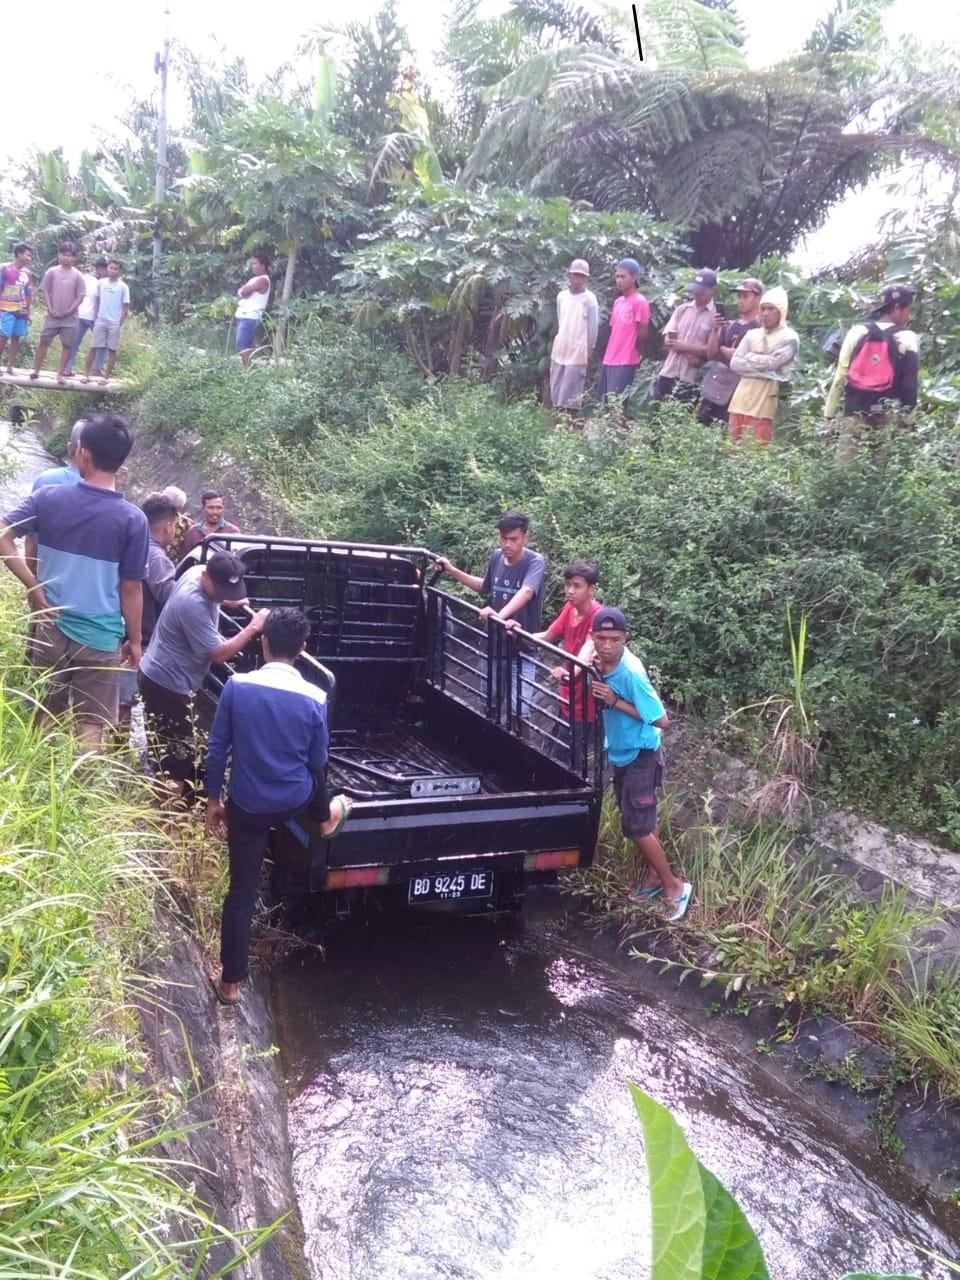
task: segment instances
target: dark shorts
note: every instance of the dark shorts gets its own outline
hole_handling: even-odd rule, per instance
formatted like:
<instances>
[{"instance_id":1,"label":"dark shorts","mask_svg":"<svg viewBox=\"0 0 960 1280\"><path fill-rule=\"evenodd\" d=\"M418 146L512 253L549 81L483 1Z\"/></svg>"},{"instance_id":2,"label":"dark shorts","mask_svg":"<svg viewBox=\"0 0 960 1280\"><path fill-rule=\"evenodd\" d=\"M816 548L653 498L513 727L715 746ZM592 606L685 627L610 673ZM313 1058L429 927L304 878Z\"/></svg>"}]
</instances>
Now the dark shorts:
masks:
<instances>
[{"instance_id":1,"label":"dark shorts","mask_svg":"<svg viewBox=\"0 0 960 1280\"><path fill-rule=\"evenodd\" d=\"M601 368L597 388L597 398L601 401L610 396L622 395L634 381L639 365L631 365L621 366L603 364Z\"/></svg>"},{"instance_id":2,"label":"dark shorts","mask_svg":"<svg viewBox=\"0 0 960 1280\"><path fill-rule=\"evenodd\" d=\"M707 426L717 423L727 425L728 411L727 405L721 405L711 400L705 398L700 401L697 413L697 418L700 423Z\"/></svg>"},{"instance_id":3,"label":"dark shorts","mask_svg":"<svg viewBox=\"0 0 960 1280\"><path fill-rule=\"evenodd\" d=\"M635 760L623 767L614 766L613 777L613 787L616 801L621 814L623 835L630 838L650 835L657 827L657 792L661 787L663 775L663 754L661 749L641 749Z\"/></svg>"},{"instance_id":4,"label":"dark shorts","mask_svg":"<svg viewBox=\"0 0 960 1280\"><path fill-rule=\"evenodd\" d=\"M659 376L656 381L652 398L657 401L670 398L686 404L695 404L699 397L699 387L695 383L683 381L675 378Z\"/></svg>"},{"instance_id":5,"label":"dark shorts","mask_svg":"<svg viewBox=\"0 0 960 1280\"><path fill-rule=\"evenodd\" d=\"M45 319L41 330L40 341L44 343L50 343L58 336L61 340L62 344L69 348L73 343L76 332L77 322L75 314L68 317L52 317L48 315Z\"/></svg>"}]
</instances>

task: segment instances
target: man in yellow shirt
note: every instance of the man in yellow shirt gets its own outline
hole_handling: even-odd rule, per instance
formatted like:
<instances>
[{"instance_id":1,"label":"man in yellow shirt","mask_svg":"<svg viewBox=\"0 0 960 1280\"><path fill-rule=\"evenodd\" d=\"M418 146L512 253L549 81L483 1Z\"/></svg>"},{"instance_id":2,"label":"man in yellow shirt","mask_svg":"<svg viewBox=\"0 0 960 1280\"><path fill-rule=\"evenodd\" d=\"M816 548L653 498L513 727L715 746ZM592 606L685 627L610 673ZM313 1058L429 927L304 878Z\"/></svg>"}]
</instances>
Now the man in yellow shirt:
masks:
<instances>
[{"instance_id":1,"label":"man in yellow shirt","mask_svg":"<svg viewBox=\"0 0 960 1280\"><path fill-rule=\"evenodd\" d=\"M783 287L775 286L762 295L759 311L761 327L747 332L730 358L730 369L741 377L729 403L728 419L730 436L733 441L740 442L746 432L751 432L758 443L770 443L782 385L788 381L797 356L799 341L796 332L787 326L788 297Z\"/></svg>"}]
</instances>

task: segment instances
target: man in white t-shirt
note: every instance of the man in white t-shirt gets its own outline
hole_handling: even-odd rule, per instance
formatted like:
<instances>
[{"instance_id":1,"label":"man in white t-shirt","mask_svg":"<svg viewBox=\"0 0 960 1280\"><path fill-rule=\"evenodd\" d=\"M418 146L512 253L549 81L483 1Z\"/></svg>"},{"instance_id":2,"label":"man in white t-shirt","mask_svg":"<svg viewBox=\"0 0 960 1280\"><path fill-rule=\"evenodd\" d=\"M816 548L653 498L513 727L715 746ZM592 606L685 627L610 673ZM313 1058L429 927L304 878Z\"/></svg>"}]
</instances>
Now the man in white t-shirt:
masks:
<instances>
[{"instance_id":1,"label":"man in white t-shirt","mask_svg":"<svg viewBox=\"0 0 960 1280\"><path fill-rule=\"evenodd\" d=\"M558 330L552 346L550 370L550 397L553 408L576 411L581 408L586 381L588 362L598 337L599 313L597 298L586 286L589 275L589 265L584 259L574 259L568 270L569 288L561 291L556 299Z\"/></svg>"},{"instance_id":2,"label":"man in white t-shirt","mask_svg":"<svg viewBox=\"0 0 960 1280\"><path fill-rule=\"evenodd\" d=\"M237 290L238 305L235 312L236 328L235 344L244 366L248 365L252 354L257 327L268 305L271 289L268 260L263 254L252 257L251 278Z\"/></svg>"},{"instance_id":3,"label":"man in white t-shirt","mask_svg":"<svg viewBox=\"0 0 960 1280\"><path fill-rule=\"evenodd\" d=\"M98 282L107 276L107 260L102 257L95 261L92 273L88 271L82 272L86 288L86 294L78 309L76 333L64 372L66 376L73 376L75 362L84 337L93 328ZM93 364L97 371L103 367L106 353L102 351Z\"/></svg>"},{"instance_id":4,"label":"man in white t-shirt","mask_svg":"<svg viewBox=\"0 0 960 1280\"><path fill-rule=\"evenodd\" d=\"M107 277L98 282L95 304L93 332L83 381L88 382L97 355L105 351L107 355L106 367L100 380L106 383L112 375L116 361L121 327L128 318L130 307L130 289L120 276L122 265L118 259L110 259L107 264Z\"/></svg>"}]
</instances>

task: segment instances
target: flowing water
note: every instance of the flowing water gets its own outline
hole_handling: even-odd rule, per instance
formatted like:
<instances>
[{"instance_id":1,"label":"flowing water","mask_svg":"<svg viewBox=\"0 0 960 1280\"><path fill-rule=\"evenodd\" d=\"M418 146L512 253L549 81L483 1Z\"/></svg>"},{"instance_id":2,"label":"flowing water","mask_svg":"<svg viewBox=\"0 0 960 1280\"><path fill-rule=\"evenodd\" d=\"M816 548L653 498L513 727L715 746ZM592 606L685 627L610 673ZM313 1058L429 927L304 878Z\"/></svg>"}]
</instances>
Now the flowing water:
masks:
<instances>
[{"instance_id":1,"label":"flowing water","mask_svg":"<svg viewBox=\"0 0 960 1280\"><path fill-rule=\"evenodd\" d=\"M565 943L536 922L499 936L488 923L413 917L403 923L367 929L352 922L330 939L325 958L290 958L274 971L275 1004L290 1101L290 1134L309 1265L316 1280L635 1280L649 1276L649 1206L641 1130L624 1082L631 1078L671 1108L697 1154L737 1196L762 1239L774 1280L835 1280L847 1270L899 1271L945 1280L947 1273L922 1255L916 1244L955 1258L958 1251L916 1204L902 1203L871 1177L871 1156L846 1151L801 1094L770 1081L754 1059L729 1047L715 1023L675 1012L666 997L644 994L644 967L625 976Z\"/></svg>"},{"instance_id":2,"label":"flowing water","mask_svg":"<svg viewBox=\"0 0 960 1280\"><path fill-rule=\"evenodd\" d=\"M31 483L39 472L50 466L55 465L33 432L27 428L0 419L0 515L19 501L23 494L29 491Z\"/></svg>"}]
</instances>

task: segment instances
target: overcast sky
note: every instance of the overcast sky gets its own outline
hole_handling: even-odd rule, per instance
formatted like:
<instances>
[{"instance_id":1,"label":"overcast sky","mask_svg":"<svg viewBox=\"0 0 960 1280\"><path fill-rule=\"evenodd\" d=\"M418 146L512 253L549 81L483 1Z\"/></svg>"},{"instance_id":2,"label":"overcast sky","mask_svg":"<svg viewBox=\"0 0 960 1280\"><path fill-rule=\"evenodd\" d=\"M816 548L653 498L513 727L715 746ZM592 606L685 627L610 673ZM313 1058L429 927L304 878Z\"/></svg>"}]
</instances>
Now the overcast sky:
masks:
<instances>
[{"instance_id":1,"label":"overcast sky","mask_svg":"<svg viewBox=\"0 0 960 1280\"><path fill-rule=\"evenodd\" d=\"M327 3L309 4L302 0L273 0L265 7L245 6L242 0L143 0L106 11L101 6L77 6L74 0L47 0L37 12L42 18L37 37L31 40L31 56L4 59L5 126L2 150L15 158L34 149L64 148L68 158L116 131L115 119L134 98L148 95L156 83L154 55L162 43L165 8L169 7L171 32L197 53L215 58L218 48L245 57L255 81L294 55L301 38L311 27L344 22L345 6ZM738 8L747 28L749 61L758 66L770 63L796 50L819 17L829 10L831 0L813 0L791 6L764 0L738 0ZM851 199L831 220L830 229L812 238L802 256L810 260L842 258L870 236L881 200L876 192ZM960 7L943 8L936 0L893 0L886 27L893 39L911 32L923 38L960 43ZM422 0L397 0L398 18L407 27L421 67L429 75L431 56L442 39L446 4ZM368 20L381 6L378 0L352 0L347 11L350 20ZM501 0L484 0L484 10L495 13L506 6ZM175 118L179 108L176 93L170 107Z\"/></svg>"}]
</instances>

